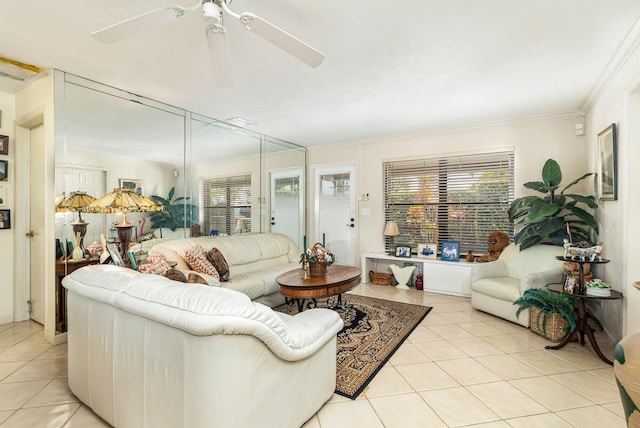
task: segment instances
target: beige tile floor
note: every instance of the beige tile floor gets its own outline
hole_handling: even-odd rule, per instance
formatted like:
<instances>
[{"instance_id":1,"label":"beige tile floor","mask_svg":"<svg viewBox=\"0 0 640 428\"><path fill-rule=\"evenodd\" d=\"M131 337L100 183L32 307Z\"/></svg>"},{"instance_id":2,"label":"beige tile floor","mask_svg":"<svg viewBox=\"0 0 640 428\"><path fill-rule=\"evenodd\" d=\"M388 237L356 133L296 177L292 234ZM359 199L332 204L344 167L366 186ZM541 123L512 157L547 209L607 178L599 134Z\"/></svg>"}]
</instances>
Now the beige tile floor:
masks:
<instances>
[{"instance_id":1,"label":"beige tile floor","mask_svg":"<svg viewBox=\"0 0 640 428\"><path fill-rule=\"evenodd\" d=\"M335 395L305 424L303 428L388 427L486 427L547 427L612 428L626 426L612 368L595 356L590 347L571 344L559 351L543 349L549 342L521 327L472 309L468 299L363 283L353 293L430 306L432 310L370 384L356 401ZM67 385L67 356L65 343L54 347L43 341L43 327L33 322L0 325L0 427L92 428L109 426L74 398ZM613 346L603 334L597 337L605 355L611 357Z\"/></svg>"}]
</instances>

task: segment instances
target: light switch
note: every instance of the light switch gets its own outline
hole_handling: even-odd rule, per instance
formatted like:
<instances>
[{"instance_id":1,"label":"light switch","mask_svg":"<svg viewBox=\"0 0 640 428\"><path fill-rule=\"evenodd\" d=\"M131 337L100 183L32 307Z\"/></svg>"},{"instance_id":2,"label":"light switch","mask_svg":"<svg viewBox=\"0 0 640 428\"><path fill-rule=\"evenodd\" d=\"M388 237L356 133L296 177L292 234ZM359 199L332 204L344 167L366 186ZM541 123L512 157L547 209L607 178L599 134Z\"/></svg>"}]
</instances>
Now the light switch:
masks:
<instances>
[{"instance_id":1,"label":"light switch","mask_svg":"<svg viewBox=\"0 0 640 428\"><path fill-rule=\"evenodd\" d=\"M360 214L363 215L370 215L370 213L371 215L370 208L361 208L360 210Z\"/></svg>"}]
</instances>

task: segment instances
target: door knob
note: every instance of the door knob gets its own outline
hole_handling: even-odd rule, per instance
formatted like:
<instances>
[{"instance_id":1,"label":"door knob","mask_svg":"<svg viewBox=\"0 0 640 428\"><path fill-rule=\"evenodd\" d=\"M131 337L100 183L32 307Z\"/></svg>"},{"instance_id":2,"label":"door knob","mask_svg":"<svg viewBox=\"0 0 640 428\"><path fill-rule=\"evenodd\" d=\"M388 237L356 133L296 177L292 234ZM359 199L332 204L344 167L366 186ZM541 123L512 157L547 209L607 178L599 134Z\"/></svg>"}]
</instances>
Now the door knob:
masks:
<instances>
[{"instance_id":1,"label":"door knob","mask_svg":"<svg viewBox=\"0 0 640 428\"><path fill-rule=\"evenodd\" d=\"M34 230L33 232L32 230L28 232L24 235L31 238L33 238L35 235Z\"/></svg>"},{"instance_id":2,"label":"door knob","mask_svg":"<svg viewBox=\"0 0 640 428\"><path fill-rule=\"evenodd\" d=\"M354 223L348 223L345 225L352 227L352 228L355 227Z\"/></svg>"}]
</instances>

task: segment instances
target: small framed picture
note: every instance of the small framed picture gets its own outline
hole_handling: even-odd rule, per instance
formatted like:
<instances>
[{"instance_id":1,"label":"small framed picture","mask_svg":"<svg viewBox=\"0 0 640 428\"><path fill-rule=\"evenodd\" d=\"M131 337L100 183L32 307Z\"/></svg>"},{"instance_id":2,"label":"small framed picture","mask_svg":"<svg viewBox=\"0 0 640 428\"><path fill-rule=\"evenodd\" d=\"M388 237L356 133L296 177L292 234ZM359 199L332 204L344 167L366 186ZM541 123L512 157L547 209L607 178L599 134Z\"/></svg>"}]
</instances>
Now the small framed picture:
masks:
<instances>
[{"instance_id":1,"label":"small framed picture","mask_svg":"<svg viewBox=\"0 0 640 428\"><path fill-rule=\"evenodd\" d=\"M108 243L107 245L107 249L110 255L111 259L113 263L114 264L118 266L124 266L124 262L121 257L117 246L115 243Z\"/></svg>"},{"instance_id":2,"label":"small framed picture","mask_svg":"<svg viewBox=\"0 0 640 428\"><path fill-rule=\"evenodd\" d=\"M7 205L6 190L6 186L4 186L0 185L0 207L3 207Z\"/></svg>"},{"instance_id":3,"label":"small framed picture","mask_svg":"<svg viewBox=\"0 0 640 428\"><path fill-rule=\"evenodd\" d=\"M600 200L617 200L617 152L616 127L615 122L598 134L598 192Z\"/></svg>"},{"instance_id":4,"label":"small framed picture","mask_svg":"<svg viewBox=\"0 0 640 428\"><path fill-rule=\"evenodd\" d=\"M6 160L0 160L0 182L7 182L8 180L9 170L8 161Z\"/></svg>"},{"instance_id":5,"label":"small framed picture","mask_svg":"<svg viewBox=\"0 0 640 428\"><path fill-rule=\"evenodd\" d=\"M10 210L0 210L0 229L11 229L11 227Z\"/></svg>"},{"instance_id":6,"label":"small framed picture","mask_svg":"<svg viewBox=\"0 0 640 428\"><path fill-rule=\"evenodd\" d=\"M418 244L418 251L417 256L420 258L436 258L437 248L437 244L435 243L428 243L426 244Z\"/></svg>"},{"instance_id":7,"label":"small framed picture","mask_svg":"<svg viewBox=\"0 0 640 428\"><path fill-rule=\"evenodd\" d=\"M407 246L396 246L395 249L395 256L398 257L403 257L410 258L411 256L411 247Z\"/></svg>"},{"instance_id":8,"label":"small framed picture","mask_svg":"<svg viewBox=\"0 0 640 428\"><path fill-rule=\"evenodd\" d=\"M9 137L4 135L0 135L0 155L8 155L9 153Z\"/></svg>"},{"instance_id":9,"label":"small framed picture","mask_svg":"<svg viewBox=\"0 0 640 428\"><path fill-rule=\"evenodd\" d=\"M133 191L139 195L143 195L143 180L137 179L119 179L119 186L122 188L132 189Z\"/></svg>"},{"instance_id":10,"label":"small framed picture","mask_svg":"<svg viewBox=\"0 0 640 428\"><path fill-rule=\"evenodd\" d=\"M459 261L460 253L460 241L442 241L441 260L450 261Z\"/></svg>"}]
</instances>

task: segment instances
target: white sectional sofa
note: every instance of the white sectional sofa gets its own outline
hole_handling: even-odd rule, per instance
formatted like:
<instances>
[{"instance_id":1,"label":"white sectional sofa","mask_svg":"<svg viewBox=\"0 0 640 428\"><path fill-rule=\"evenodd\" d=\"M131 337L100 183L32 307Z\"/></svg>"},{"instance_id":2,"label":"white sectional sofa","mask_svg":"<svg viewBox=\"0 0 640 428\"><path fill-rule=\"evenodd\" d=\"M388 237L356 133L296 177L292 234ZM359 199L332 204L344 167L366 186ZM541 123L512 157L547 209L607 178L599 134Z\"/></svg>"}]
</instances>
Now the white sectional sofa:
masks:
<instances>
[{"instance_id":1,"label":"white sectional sofa","mask_svg":"<svg viewBox=\"0 0 640 428\"><path fill-rule=\"evenodd\" d=\"M197 245L202 246L207 252L214 246L222 253L229 265L230 280L226 282L221 282L209 276L199 273L210 285L219 286L239 291L245 294L254 301L273 307L284 303L284 298L279 292L279 288L275 280L278 275L292 269L300 268L299 259L301 251L292 239L285 235L276 233L246 234L228 236L204 236L195 238L177 239L164 242L153 247L149 252L162 252L168 260L177 262L176 268L186 273L193 272L189 266L181 257L182 252Z\"/></svg>"},{"instance_id":2,"label":"white sectional sofa","mask_svg":"<svg viewBox=\"0 0 640 428\"><path fill-rule=\"evenodd\" d=\"M300 427L333 395L336 379L336 335L344 324L336 312L325 309L312 309L293 316L278 313L238 292L220 287L176 282L157 275L145 275L129 269L108 265L97 265L77 270L63 279L63 284L68 290L68 378L70 389L79 399L110 424L118 428L199 428Z\"/></svg>"}]
</instances>

